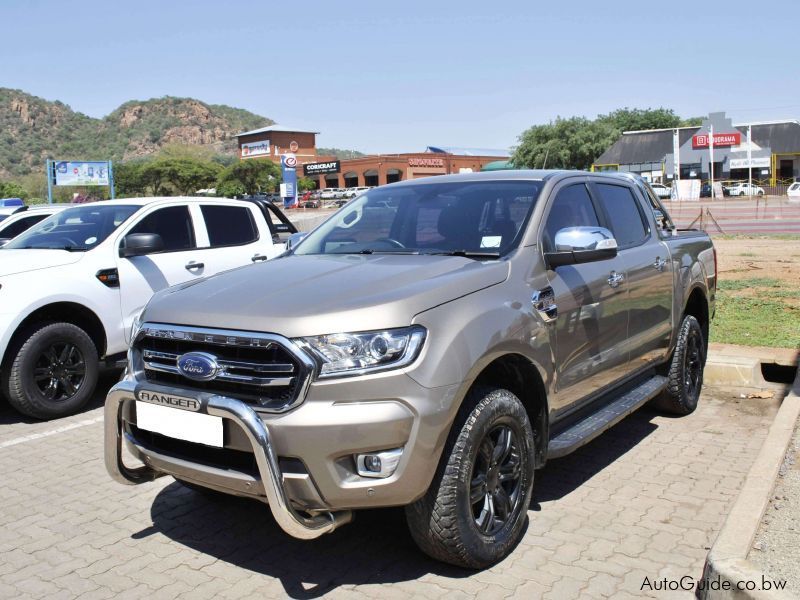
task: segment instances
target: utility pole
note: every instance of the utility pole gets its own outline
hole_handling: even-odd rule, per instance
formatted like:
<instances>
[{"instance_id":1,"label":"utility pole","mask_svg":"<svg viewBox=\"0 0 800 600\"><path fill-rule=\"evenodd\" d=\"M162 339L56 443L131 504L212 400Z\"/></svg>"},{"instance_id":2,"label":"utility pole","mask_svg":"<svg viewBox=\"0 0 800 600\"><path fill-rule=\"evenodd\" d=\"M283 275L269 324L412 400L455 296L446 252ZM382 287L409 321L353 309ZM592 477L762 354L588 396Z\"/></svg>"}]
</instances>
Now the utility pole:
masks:
<instances>
[{"instance_id":1,"label":"utility pole","mask_svg":"<svg viewBox=\"0 0 800 600\"><path fill-rule=\"evenodd\" d=\"M748 195L752 197L752 125L748 124L747 143L747 155L749 176L748 177Z\"/></svg>"},{"instance_id":2,"label":"utility pole","mask_svg":"<svg viewBox=\"0 0 800 600\"><path fill-rule=\"evenodd\" d=\"M712 200L715 199L714 188L714 140L713 125L709 125L709 139L710 171L710 196Z\"/></svg>"}]
</instances>

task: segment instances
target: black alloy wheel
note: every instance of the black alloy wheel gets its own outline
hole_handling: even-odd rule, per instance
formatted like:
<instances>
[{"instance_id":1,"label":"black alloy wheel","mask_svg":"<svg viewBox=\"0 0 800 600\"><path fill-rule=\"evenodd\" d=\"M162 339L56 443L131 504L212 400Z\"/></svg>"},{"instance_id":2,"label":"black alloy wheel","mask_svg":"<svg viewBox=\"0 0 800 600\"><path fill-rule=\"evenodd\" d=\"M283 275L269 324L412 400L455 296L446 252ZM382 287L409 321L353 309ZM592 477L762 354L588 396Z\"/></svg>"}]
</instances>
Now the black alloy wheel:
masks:
<instances>
[{"instance_id":1,"label":"black alloy wheel","mask_svg":"<svg viewBox=\"0 0 800 600\"><path fill-rule=\"evenodd\" d=\"M480 444L472 474L470 486L470 502L476 527L484 535L491 536L497 533L516 512L523 497L521 463L519 445L515 432L506 425L500 425L491 430L484 438Z\"/></svg>"},{"instance_id":2,"label":"black alloy wheel","mask_svg":"<svg viewBox=\"0 0 800 600\"><path fill-rule=\"evenodd\" d=\"M86 378L86 364L84 356L76 345L70 342L55 342L43 351L38 358L34 370L34 378L37 387L45 399L52 402L61 402L73 397L77 394Z\"/></svg>"}]
</instances>

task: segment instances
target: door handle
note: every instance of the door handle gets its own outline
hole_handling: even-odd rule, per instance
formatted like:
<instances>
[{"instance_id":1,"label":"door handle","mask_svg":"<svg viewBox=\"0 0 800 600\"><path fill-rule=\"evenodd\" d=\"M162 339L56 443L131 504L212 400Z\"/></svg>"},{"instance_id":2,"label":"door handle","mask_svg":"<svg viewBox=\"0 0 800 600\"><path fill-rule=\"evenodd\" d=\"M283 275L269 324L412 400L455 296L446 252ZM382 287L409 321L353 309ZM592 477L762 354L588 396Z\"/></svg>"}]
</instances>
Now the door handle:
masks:
<instances>
[{"instance_id":1,"label":"door handle","mask_svg":"<svg viewBox=\"0 0 800 600\"><path fill-rule=\"evenodd\" d=\"M624 275L613 270L607 280L608 284L613 288L617 288L624 280Z\"/></svg>"},{"instance_id":2,"label":"door handle","mask_svg":"<svg viewBox=\"0 0 800 600\"><path fill-rule=\"evenodd\" d=\"M191 261L185 265L186 269L192 271L190 270L203 269L204 267L204 263L200 262Z\"/></svg>"},{"instance_id":3,"label":"door handle","mask_svg":"<svg viewBox=\"0 0 800 600\"><path fill-rule=\"evenodd\" d=\"M653 265L654 268L659 271L663 271L664 267L666 264L666 260L662 259L660 258L662 257L657 257Z\"/></svg>"},{"instance_id":4,"label":"door handle","mask_svg":"<svg viewBox=\"0 0 800 600\"><path fill-rule=\"evenodd\" d=\"M254 262L261 261L265 261L269 258L267 256L259 254L256 254L251 257L251 261Z\"/></svg>"},{"instance_id":5,"label":"door handle","mask_svg":"<svg viewBox=\"0 0 800 600\"><path fill-rule=\"evenodd\" d=\"M549 286L536 291L532 294L531 301L534 308L538 311L545 322L549 322L553 320L557 317L557 306L555 302L555 297L553 289Z\"/></svg>"}]
</instances>

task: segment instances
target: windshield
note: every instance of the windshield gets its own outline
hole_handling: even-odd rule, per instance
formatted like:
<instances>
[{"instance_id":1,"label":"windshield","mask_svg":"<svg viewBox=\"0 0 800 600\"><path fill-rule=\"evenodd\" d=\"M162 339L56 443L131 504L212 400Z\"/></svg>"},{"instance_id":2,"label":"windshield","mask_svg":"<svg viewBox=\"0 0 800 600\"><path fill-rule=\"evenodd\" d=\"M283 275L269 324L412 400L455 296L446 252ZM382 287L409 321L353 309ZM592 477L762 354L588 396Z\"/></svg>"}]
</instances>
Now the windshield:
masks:
<instances>
[{"instance_id":1,"label":"windshield","mask_svg":"<svg viewBox=\"0 0 800 600\"><path fill-rule=\"evenodd\" d=\"M100 203L69 208L51 216L17 237L3 249L60 249L73 251L86 251L96 246L106 239L115 229L141 207L134 205L104 205Z\"/></svg>"},{"instance_id":2,"label":"windshield","mask_svg":"<svg viewBox=\"0 0 800 600\"><path fill-rule=\"evenodd\" d=\"M542 181L467 181L377 188L358 196L305 238L296 248L295 254L361 254L384 253L415 254L449 254L490 258L503 255L515 248L542 187Z\"/></svg>"}]
</instances>

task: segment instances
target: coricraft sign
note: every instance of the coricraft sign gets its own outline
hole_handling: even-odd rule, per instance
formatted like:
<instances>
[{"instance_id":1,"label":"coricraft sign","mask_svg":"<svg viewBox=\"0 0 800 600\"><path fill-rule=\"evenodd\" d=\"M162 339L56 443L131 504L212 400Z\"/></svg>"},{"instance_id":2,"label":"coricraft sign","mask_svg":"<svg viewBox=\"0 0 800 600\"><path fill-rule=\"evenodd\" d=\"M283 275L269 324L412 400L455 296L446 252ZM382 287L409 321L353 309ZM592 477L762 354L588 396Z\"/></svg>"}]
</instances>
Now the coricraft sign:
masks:
<instances>
[{"instance_id":1,"label":"coricraft sign","mask_svg":"<svg viewBox=\"0 0 800 600\"><path fill-rule=\"evenodd\" d=\"M320 174L335 173L340 173L340 161L335 161L316 163L308 163L303 165L304 176L308 176Z\"/></svg>"},{"instance_id":2,"label":"coricraft sign","mask_svg":"<svg viewBox=\"0 0 800 600\"><path fill-rule=\"evenodd\" d=\"M266 156L270 154L270 144L266 141L260 141L262 142L241 143L241 154L242 158L247 158L259 156Z\"/></svg>"},{"instance_id":3,"label":"coricraft sign","mask_svg":"<svg viewBox=\"0 0 800 600\"><path fill-rule=\"evenodd\" d=\"M444 167L444 160L441 158L409 158L408 163L410 167Z\"/></svg>"},{"instance_id":4,"label":"coricraft sign","mask_svg":"<svg viewBox=\"0 0 800 600\"><path fill-rule=\"evenodd\" d=\"M729 146L737 146L741 144L741 133L737 132L732 133L726 133L714 134L713 143L714 147ZM692 140L693 148L705 148L709 147L709 134L700 134L693 136Z\"/></svg>"}]
</instances>

